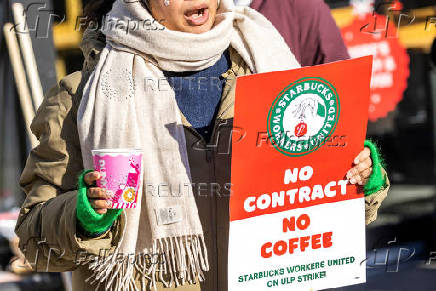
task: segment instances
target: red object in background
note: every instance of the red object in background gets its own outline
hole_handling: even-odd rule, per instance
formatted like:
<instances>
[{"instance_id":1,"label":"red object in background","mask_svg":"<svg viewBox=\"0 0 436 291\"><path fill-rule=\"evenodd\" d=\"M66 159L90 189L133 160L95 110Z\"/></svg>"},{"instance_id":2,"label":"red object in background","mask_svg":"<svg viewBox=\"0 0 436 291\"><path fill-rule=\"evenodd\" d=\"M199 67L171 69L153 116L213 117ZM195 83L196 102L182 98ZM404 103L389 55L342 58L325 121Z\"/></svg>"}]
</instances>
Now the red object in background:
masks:
<instances>
[{"instance_id":1,"label":"red object in background","mask_svg":"<svg viewBox=\"0 0 436 291\"><path fill-rule=\"evenodd\" d=\"M404 92L407 86L407 81L410 72L409 67L409 57L405 49L400 42L397 34L397 30L393 22L388 22L386 16L375 14L368 14L357 19L350 25L345 27L341 30L343 38L352 58L370 55L374 55L369 112L369 120L373 121L386 116L388 112L393 111L401 100Z\"/></svg>"},{"instance_id":2,"label":"red object in background","mask_svg":"<svg viewBox=\"0 0 436 291\"><path fill-rule=\"evenodd\" d=\"M402 10L403 8L403 4L399 1L395 1L391 7L391 9L396 10Z\"/></svg>"}]
</instances>

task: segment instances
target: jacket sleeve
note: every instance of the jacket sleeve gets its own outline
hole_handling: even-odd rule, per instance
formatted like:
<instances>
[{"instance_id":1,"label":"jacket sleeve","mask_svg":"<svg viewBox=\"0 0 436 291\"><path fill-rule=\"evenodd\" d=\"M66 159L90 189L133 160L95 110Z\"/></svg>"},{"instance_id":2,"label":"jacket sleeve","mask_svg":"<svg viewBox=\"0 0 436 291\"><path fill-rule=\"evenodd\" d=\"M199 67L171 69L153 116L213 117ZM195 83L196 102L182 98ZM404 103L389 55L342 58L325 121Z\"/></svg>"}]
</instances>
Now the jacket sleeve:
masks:
<instances>
[{"instance_id":1,"label":"jacket sleeve","mask_svg":"<svg viewBox=\"0 0 436 291\"><path fill-rule=\"evenodd\" d=\"M365 197L365 219L366 225L368 225L374 221L375 221L377 217L378 209L380 208L381 204L386 197L390 187L390 183L386 172L382 167L382 172L386 180L385 186L383 187L378 191L377 192Z\"/></svg>"},{"instance_id":2,"label":"jacket sleeve","mask_svg":"<svg viewBox=\"0 0 436 291\"><path fill-rule=\"evenodd\" d=\"M53 271L57 272L74 270L87 254L98 255L109 250L113 250L119 241L123 218L118 219L110 231L97 238L89 238L81 236L76 230L76 215L77 179L83 166L76 123L77 108L80 98L77 87L81 82L81 73L77 72L65 78L58 86L49 91L38 111L31 125L32 131L39 140L39 145L32 150L27 160L20 182L27 196L22 206L15 230L20 240L20 248L35 271Z\"/></svg>"}]
</instances>

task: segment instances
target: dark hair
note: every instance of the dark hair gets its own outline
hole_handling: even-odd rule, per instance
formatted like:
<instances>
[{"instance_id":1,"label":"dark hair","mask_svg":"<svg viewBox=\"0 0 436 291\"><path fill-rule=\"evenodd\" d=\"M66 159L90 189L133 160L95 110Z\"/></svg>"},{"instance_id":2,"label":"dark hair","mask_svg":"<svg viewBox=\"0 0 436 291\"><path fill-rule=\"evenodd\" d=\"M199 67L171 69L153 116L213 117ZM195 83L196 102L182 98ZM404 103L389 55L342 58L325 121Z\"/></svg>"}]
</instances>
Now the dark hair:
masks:
<instances>
[{"instance_id":1,"label":"dark hair","mask_svg":"<svg viewBox=\"0 0 436 291\"><path fill-rule=\"evenodd\" d=\"M103 16L110 12L110 9L111 11L113 3L117 0L90 0L86 5L84 8L83 14L87 17L87 25L91 22L98 23L100 27L101 21Z\"/></svg>"},{"instance_id":2,"label":"dark hair","mask_svg":"<svg viewBox=\"0 0 436 291\"><path fill-rule=\"evenodd\" d=\"M101 21L104 15L105 15L111 11L113 4L116 0L87 0L89 1L85 6L83 10L84 13L83 13L86 18L87 16L87 22L86 20L87 25L91 22L98 23L99 27L101 25ZM150 11L148 0L138 0L142 5L142 6Z\"/></svg>"}]
</instances>

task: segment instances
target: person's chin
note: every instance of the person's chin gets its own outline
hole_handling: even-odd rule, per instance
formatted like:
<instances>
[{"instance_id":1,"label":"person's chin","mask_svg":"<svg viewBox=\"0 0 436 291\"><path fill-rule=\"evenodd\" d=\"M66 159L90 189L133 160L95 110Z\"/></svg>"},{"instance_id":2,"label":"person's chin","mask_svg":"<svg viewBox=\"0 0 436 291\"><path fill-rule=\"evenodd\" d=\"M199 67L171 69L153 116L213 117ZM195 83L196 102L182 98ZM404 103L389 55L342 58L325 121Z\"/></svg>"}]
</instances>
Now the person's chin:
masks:
<instances>
[{"instance_id":1,"label":"person's chin","mask_svg":"<svg viewBox=\"0 0 436 291\"><path fill-rule=\"evenodd\" d=\"M208 24L204 24L206 25L198 26L190 26L189 31L190 32L195 34L199 34L204 33L210 30L211 30L212 25Z\"/></svg>"}]
</instances>

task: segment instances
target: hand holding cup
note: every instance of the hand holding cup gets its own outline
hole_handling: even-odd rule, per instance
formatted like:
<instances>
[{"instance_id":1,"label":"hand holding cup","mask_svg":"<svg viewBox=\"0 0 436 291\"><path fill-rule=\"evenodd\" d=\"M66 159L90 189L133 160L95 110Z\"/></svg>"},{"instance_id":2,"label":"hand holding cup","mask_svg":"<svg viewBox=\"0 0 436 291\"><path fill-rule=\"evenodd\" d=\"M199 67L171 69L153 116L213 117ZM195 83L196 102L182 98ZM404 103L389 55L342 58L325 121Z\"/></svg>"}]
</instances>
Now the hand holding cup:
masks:
<instances>
[{"instance_id":1,"label":"hand holding cup","mask_svg":"<svg viewBox=\"0 0 436 291\"><path fill-rule=\"evenodd\" d=\"M107 189L101 188L96 186L96 181L101 179L102 175L97 171L87 173L84 177L84 180L87 186L88 186L87 195L89 201L94 210L99 214L104 214L113 206L111 201L113 197L105 190Z\"/></svg>"}]
</instances>

